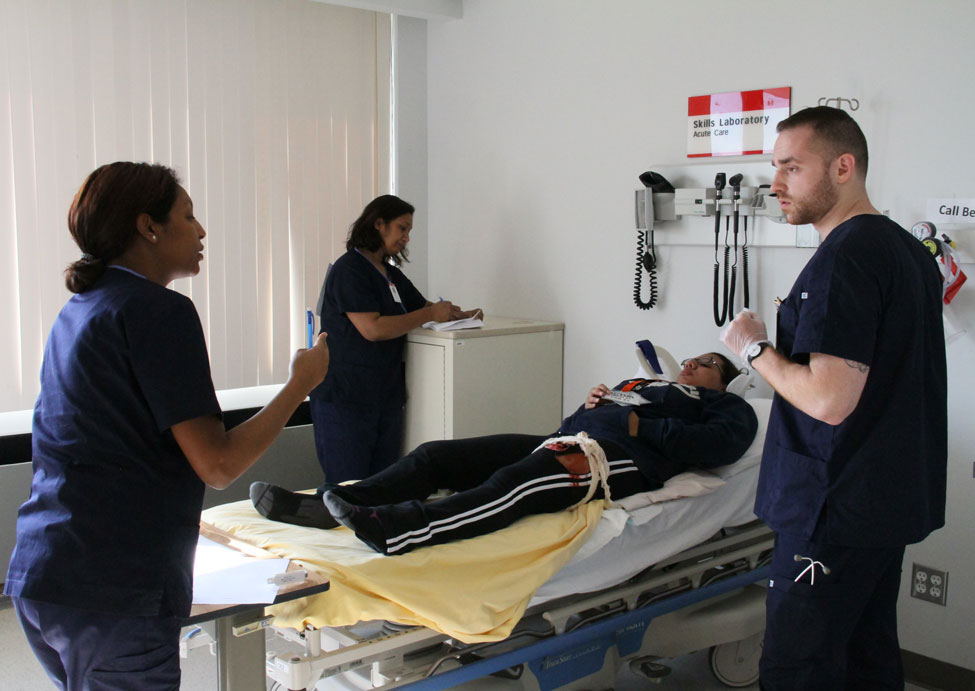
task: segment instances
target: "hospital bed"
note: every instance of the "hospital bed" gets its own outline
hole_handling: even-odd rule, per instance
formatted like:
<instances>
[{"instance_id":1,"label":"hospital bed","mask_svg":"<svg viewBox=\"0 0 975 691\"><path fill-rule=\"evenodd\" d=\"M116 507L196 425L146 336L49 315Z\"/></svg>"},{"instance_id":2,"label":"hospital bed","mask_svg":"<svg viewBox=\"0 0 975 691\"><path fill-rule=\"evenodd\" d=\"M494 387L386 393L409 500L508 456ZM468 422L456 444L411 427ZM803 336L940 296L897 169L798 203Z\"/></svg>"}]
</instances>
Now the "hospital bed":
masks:
<instances>
[{"instance_id":1,"label":"hospital bed","mask_svg":"<svg viewBox=\"0 0 975 691\"><path fill-rule=\"evenodd\" d=\"M271 522L259 516L246 501L205 510L203 523L296 563L330 581L328 592L267 609L275 635L265 659L266 675L286 689L449 688L468 686L479 689L611 689L623 664L647 678L659 678L669 671L660 660L708 648L714 675L731 687L754 683L764 623L764 581L773 537L752 513L770 400L750 399L759 419L759 433L745 457L728 467L676 477L655 494L624 499L622 507L604 510L598 501L567 512L530 517L498 533L391 557L374 554L343 529L324 531ZM445 553L464 562L479 544L484 552L452 576L452 565L436 561ZM484 587L464 588L463 578L471 569L488 571ZM515 570L511 582L491 590L503 572L498 565ZM534 540L560 545L538 558ZM492 555L513 549L507 560Z\"/></svg>"}]
</instances>

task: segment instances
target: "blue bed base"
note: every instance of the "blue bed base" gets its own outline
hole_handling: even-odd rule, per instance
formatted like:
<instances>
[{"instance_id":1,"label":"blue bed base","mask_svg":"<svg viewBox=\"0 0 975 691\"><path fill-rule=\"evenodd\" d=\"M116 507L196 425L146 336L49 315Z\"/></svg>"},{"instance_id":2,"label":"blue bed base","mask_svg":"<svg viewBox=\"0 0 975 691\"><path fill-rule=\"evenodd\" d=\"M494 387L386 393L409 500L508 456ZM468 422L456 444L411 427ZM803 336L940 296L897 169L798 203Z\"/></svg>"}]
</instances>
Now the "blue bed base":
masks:
<instances>
[{"instance_id":1,"label":"blue bed base","mask_svg":"<svg viewBox=\"0 0 975 691\"><path fill-rule=\"evenodd\" d=\"M450 688L521 664L527 665L535 676L542 691L549 691L598 671L603 666L607 650L616 645L621 657L638 652L644 634L654 618L766 579L769 573L769 565L759 567L665 599L559 635L547 638L506 653L471 663L398 688L427 691Z\"/></svg>"}]
</instances>

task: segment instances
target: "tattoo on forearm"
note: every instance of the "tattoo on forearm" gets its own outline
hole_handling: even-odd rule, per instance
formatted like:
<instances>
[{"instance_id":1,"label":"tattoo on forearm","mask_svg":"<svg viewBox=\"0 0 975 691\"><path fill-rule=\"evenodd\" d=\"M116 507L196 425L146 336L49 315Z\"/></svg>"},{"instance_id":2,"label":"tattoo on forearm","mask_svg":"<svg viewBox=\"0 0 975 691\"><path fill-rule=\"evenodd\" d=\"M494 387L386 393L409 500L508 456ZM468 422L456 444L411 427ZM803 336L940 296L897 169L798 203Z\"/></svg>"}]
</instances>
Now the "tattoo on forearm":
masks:
<instances>
[{"instance_id":1,"label":"tattoo on forearm","mask_svg":"<svg viewBox=\"0 0 975 691\"><path fill-rule=\"evenodd\" d=\"M858 369L861 373L865 374L869 372L869 366L865 365L865 364L850 360L845 360L845 363L851 368Z\"/></svg>"}]
</instances>

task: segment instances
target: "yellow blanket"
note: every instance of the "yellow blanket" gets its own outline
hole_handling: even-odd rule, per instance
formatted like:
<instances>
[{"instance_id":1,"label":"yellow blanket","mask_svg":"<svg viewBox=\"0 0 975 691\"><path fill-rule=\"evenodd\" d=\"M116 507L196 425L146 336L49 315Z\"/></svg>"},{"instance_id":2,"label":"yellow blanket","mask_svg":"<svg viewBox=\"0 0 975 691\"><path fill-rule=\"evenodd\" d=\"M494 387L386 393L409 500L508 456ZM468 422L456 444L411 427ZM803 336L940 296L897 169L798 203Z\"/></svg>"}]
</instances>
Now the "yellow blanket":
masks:
<instances>
[{"instance_id":1,"label":"yellow blanket","mask_svg":"<svg viewBox=\"0 0 975 691\"><path fill-rule=\"evenodd\" d=\"M346 528L323 530L282 524L262 518L247 500L207 509L202 520L281 557L287 557L331 580L328 592L269 608L276 625L295 628L349 625L366 620L389 620L405 624L426 626L467 643L503 640L521 617L534 592L573 556L596 526L603 511L603 501L594 501L572 510L528 517L505 529L485 536L415 550L401 556L382 556L364 545Z\"/></svg>"}]
</instances>

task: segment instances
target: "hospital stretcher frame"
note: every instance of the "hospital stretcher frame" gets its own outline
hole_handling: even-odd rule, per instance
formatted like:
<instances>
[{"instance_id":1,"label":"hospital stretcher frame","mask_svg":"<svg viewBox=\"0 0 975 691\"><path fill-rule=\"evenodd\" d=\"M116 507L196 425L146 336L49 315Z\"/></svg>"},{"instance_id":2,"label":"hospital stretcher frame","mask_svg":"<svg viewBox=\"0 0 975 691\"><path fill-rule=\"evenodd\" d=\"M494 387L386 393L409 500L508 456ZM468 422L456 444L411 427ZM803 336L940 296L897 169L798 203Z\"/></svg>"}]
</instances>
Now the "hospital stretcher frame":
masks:
<instances>
[{"instance_id":1,"label":"hospital stretcher frame","mask_svg":"<svg viewBox=\"0 0 975 691\"><path fill-rule=\"evenodd\" d=\"M663 503L697 511L669 513L675 520L666 552L657 552L657 539L646 535L638 520L631 536L640 542L619 543L619 549L634 550L637 561L624 576L615 567L605 574L615 576L581 583L575 577L603 565L594 556L556 574L557 589L542 587L509 637L494 643L467 644L431 629L379 621L301 631L276 627L260 608L251 612L249 622L239 613L235 630L241 634L268 627L299 651L267 652L264 635L249 636L249 660L244 662L242 639L225 631L215 643L220 669L220 691L248 691L265 688L265 679L255 671L261 661L268 677L287 689L451 688L469 683L478 689L610 689L623 663L648 678L668 672L666 668L653 662L711 647L711 670L728 686L745 686L755 680L764 622L765 585L774 538L770 529L755 519L751 511L770 400L750 400L760 418L759 435L720 491L700 497ZM230 664L253 671L232 673L226 669ZM702 521L693 530L684 520ZM654 526L660 518L643 525ZM213 626L221 633L219 620Z\"/></svg>"},{"instance_id":2,"label":"hospital stretcher frame","mask_svg":"<svg viewBox=\"0 0 975 691\"><path fill-rule=\"evenodd\" d=\"M465 644L425 627L402 627L386 622L366 622L351 626L301 631L275 628L261 608L217 618L214 625L221 689L265 688L265 678L256 671L262 659L266 676L291 690L315 688L320 679L330 679L325 688L346 689L388 688L441 689L472 683L479 689L578 689L611 688L624 663L646 677L666 674L667 668L653 662L711 647L711 670L724 683L735 687L753 681L764 627L764 582L773 541L771 531L757 520L739 528L722 529L711 539L660 562L615 587L597 592L559 598L530 607L509 638L495 643ZM278 635L303 651L265 652L263 633L268 626ZM258 630L263 632L244 644L238 636ZM303 596L300 588L292 595Z\"/></svg>"}]
</instances>

